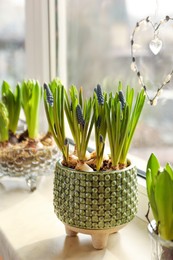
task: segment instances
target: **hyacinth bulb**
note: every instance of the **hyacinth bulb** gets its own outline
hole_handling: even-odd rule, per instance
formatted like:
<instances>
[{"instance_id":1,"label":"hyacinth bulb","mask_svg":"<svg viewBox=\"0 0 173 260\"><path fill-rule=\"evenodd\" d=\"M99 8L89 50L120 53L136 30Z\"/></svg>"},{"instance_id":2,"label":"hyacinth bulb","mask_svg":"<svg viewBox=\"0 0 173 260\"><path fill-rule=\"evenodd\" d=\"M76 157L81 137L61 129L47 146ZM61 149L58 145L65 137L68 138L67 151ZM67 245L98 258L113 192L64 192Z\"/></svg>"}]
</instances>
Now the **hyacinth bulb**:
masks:
<instances>
[{"instance_id":1,"label":"hyacinth bulb","mask_svg":"<svg viewBox=\"0 0 173 260\"><path fill-rule=\"evenodd\" d=\"M93 170L89 165L84 162L78 161L76 166L75 169L76 170L78 170L86 172L93 172Z\"/></svg>"}]
</instances>

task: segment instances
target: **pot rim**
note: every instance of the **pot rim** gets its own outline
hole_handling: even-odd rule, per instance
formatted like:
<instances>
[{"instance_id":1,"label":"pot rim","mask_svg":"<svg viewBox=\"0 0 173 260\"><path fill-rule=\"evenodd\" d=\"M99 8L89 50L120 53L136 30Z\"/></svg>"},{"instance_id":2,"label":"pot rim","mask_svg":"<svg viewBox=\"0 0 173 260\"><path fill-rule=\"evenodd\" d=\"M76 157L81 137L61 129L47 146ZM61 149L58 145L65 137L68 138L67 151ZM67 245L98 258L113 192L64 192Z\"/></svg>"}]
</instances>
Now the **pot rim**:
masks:
<instances>
[{"instance_id":1,"label":"pot rim","mask_svg":"<svg viewBox=\"0 0 173 260\"><path fill-rule=\"evenodd\" d=\"M136 168L136 167L132 162L131 164L131 160L127 159L127 160L129 164L130 165L125 168L118 170L113 170L113 169L105 171L94 171L92 172L80 171L64 166L61 164L62 158L59 158L56 163L57 166L58 164L60 168L61 166L61 168L67 170L65 171L73 172L79 174L79 173L86 174L86 175L89 174L103 174L101 175L105 174L104 175L112 173L119 173L126 172L134 168Z\"/></svg>"},{"instance_id":2,"label":"pot rim","mask_svg":"<svg viewBox=\"0 0 173 260\"><path fill-rule=\"evenodd\" d=\"M151 237L160 242L161 245L168 247L173 247L173 241L167 240L163 238L158 234L155 233L153 229L154 228L155 230L156 226L156 222L154 219L148 224L147 228L148 226L148 231L151 236Z\"/></svg>"}]
</instances>

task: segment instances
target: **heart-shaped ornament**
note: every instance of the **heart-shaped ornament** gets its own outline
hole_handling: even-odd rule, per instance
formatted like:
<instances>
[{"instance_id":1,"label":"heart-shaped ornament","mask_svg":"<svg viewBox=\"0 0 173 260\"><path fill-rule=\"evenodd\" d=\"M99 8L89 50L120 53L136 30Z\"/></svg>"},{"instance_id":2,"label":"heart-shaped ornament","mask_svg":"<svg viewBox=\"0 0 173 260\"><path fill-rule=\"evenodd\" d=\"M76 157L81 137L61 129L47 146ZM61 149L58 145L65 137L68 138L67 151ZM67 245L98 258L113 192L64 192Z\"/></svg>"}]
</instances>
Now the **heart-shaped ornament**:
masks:
<instances>
[{"instance_id":1,"label":"heart-shaped ornament","mask_svg":"<svg viewBox=\"0 0 173 260\"><path fill-rule=\"evenodd\" d=\"M140 84L141 84L145 91L148 99L151 105L156 105L157 103L157 99L161 92L164 86L168 84L170 81L172 77L173 73L173 69L171 70L157 89L155 94L153 98L150 98L146 84L144 83L143 76L139 70L137 63L136 65L135 48L136 44L134 39L135 39L136 32L142 30L142 25L149 24L152 26L154 34L154 39L151 40L149 44L149 47L151 51L154 55L157 55L162 49L162 40L158 38L159 29L161 25L167 22L172 20L173 22L173 18L171 18L168 16L167 16L162 20L160 20L160 22L156 24L152 24L154 23L150 20L150 17L143 19L136 23L136 25L132 34L131 41L131 54L132 60L131 69L136 72Z\"/></svg>"},{"instance_id":2,"label":"heart-shaped ornament","mask_svg":"<svg viewBox=\"0 0 173 260\"><path fill-rule=\"evenodd\" d=\"M157 55L160 51L162 47L162 41L157 37L155 37L149 44L150 49L154 55Z\"/></svg>"}]
</instances>

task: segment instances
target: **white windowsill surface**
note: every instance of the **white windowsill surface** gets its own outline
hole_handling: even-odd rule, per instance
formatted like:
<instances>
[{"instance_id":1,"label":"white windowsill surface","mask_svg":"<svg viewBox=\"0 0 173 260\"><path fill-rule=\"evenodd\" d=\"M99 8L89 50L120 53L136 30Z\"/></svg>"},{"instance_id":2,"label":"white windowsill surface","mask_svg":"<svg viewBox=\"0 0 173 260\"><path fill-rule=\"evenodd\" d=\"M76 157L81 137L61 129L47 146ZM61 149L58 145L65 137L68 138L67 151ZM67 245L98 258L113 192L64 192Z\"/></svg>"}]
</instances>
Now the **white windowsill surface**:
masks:
<instances>
[{"instance_id":1,"label":"white windowsill surface","mask_svg":"<svg viewBox=\"0 0 173 260\"><path fill-rule=\"evenodd\" d=\"M4 178L0 179L0 227L18 254L21 260L27 259L34 260L47 260L80 259L109 260L113 259L124 260L145 260L150 259L150 240L147 231L147 223L138 217L139 215L130 223L116 234L110 235L107 247L102 250L96 250L92 247L91 240L91 236L80 234L76 237L68 237L66 236L63 224L59 221L54 213L53 206L53 174L51 175L42 177L39 181L37 190L32 193L28 192L24 179ZM141 215L141 210L139 210Z\"/></svg>"}]
</instances>

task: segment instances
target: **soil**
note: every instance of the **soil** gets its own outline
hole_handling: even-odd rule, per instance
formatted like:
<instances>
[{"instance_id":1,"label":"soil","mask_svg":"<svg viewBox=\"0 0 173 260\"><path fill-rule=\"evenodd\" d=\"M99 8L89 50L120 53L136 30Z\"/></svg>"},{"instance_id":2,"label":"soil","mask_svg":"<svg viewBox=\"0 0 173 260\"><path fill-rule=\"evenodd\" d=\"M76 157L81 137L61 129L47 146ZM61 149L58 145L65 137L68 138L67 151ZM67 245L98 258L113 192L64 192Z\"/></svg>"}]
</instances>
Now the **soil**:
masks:
<instances>
[{"instance_id":1,"label":"soil","mask_svg":"<svg viewBox=\"0 0 173 260\"><path fill-rule=\"evenodd\" d=\"M100 171L118 170L119 170L123 169L129 166L130 164L130 162L127 163L127 165L123 164L119 164L118 166L113 168L112 166L112 162L111 159L107 159L103 160L103 163L100 169ZM69 160L68 163L64 161L62 161L62 165L69 168L75 169L78 162L77 156L74 160L73 156L69 156ZM96 171L96 156L92 156L92 154L95 154L95 151L91 153L91 158L83 162L84 163L85 163L93 169L93 171Z\"/></svg>"}]
</instances>

